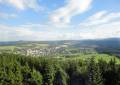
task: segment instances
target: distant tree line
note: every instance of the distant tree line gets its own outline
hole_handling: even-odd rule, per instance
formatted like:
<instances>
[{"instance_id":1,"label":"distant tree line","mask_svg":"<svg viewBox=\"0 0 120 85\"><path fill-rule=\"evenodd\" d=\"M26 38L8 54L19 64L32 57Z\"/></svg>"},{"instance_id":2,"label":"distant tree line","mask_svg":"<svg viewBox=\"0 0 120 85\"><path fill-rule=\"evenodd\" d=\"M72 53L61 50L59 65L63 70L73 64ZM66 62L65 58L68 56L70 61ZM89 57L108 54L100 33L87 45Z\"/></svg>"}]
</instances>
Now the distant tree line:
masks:
<instances>
[{"instance_id":1,"label":"distant tree line","mask_svg":"<svg viewBox=\"0 0 120 85\"><path fill-rule=\"evenodd\" d=\"M0 55L0 85L120 85L120 65L118 64L116 64L116 60L115 59L111 59L111 61L107 62L106 61L101 59L97 62L95 61L95 57L91 57L90 59L84 61L79 59L75 60L65 60L54 58L36 57L31 57L20 55L5 53L1 54Z\"/></svg>"}]
</instances>

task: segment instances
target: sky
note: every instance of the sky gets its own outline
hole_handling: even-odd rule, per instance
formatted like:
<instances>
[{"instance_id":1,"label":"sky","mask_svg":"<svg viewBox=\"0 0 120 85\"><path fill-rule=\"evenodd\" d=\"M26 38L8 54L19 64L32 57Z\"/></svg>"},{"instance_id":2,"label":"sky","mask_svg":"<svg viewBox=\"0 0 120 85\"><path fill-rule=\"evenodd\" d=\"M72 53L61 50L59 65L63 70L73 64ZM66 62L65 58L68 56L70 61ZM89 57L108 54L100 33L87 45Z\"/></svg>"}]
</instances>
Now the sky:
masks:
<instances>
[{"instance_id":1,"label":"sky","mask_svg":"<svg viewBox=\"0 0 120 85\"><path fill-rule=\"evenodd\" d=\"M115 38L120 38L120 0L0 0L0 41L17 41L21 40L32 41L56 40L73 40L90 39L94 39Z\"/></svg>"}]
</instances>

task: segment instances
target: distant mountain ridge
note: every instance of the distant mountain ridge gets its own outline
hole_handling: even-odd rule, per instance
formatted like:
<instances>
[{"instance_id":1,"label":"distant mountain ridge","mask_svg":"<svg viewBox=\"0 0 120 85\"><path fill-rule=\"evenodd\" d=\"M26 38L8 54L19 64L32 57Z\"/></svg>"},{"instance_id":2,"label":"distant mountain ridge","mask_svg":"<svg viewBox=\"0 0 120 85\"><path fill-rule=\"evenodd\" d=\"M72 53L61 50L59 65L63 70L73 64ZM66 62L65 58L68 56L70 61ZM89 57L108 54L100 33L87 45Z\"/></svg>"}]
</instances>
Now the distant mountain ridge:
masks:
<instances>
[{"instance_id":1,"label":"distant mountain ridge","mask_svg":"<svg viewBox=\"0 0 120 85\"><path fill-rule=\"evenodd\" d=\"M120 38L107 38L109 39L105 39L95 40L84 40L82 41L77 43L76 45L79 46L79 45L82 46L80 45L86 46L90 46L95 45L101 47L110 47L114 48L118 47L116 48L120 47Z\"/></svg>"},{"instance_id":2,"label":"distant mountain ridge","mask_svg":"<svg viewBox=\"0 0 120 85\"><path fill-rule=\"evenodd\" d=\"M70 43L70 45L73 45L78 47L79 46L87 46L96 45L101 47L101 46L105 47L103 46L108 47L120 47L120 38L108 38L106 39L99 39L89 40L91 39L87 40L68 40L54 41L12 41L0 42L0 45L15 45L20 44L35 43L44 43L52 45L58 45L66 43Z\"/></svg>"},{"instance_id":3,"label":"distant mountain ridge","mask_svg":"<svg viewBox=\"0 0 120 85\"><path fill-rule=\"evenodd\" d=\"M40 45L44 47L44 45L49 48L50 47L55 47L53 48L57 47L61 47L64 46L68 48L69 49L77 49L75 50L80 49L84 49L82 50L87 49L92 49L99 53L105 53L120 56L120 38L107 38L109 39L104 39L88 40L69 40L53 41L14 41L4 42L0 42L0 46L14 46L18 47L29 48L34 49L32 48L38 47L39 49L41 48Z\"/></svg>"}]
</instances>

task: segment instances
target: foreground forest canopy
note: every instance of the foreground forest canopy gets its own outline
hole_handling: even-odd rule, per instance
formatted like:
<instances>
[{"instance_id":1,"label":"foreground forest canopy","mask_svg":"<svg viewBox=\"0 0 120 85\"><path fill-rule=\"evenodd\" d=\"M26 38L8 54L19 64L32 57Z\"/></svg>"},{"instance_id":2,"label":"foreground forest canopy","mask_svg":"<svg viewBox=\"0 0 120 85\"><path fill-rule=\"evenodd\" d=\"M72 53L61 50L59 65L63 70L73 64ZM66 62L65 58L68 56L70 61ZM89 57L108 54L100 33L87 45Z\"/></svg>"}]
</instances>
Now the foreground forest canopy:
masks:
<instances>
[{"instance_id":1,"label":"foreground forest canopy","mask_svg":"<svg viewBox=\"0 0 120 85\"><path fill-rule=\"evenodd\" d=\"M120 66L119 62L120 60L117 58L109 58L109 60L105 60L108 59L103 54L102 58L96 59L97 58L97 54L96 56L91 56L88 58L82 59L77 57L76 59L74 58L58 58L40 57L33 57L15 54L9 53L4 53L0 54L0 85L120 85Z\"/></svg>"}]
</instances>

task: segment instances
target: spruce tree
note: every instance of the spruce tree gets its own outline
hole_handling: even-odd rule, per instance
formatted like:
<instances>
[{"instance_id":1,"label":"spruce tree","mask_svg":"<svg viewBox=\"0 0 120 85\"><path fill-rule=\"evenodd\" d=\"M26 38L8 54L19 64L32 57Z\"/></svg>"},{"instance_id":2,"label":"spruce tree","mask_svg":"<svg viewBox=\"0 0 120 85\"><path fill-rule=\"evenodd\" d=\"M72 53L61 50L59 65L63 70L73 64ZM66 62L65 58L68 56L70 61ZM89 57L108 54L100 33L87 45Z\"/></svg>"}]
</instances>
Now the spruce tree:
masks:
<instances>
[{"instance_id":1,"label":"spruce tree","mask_svg":"<svg viewBox=\"0 0 120 85\"><path fill-rule=\"evenodd\" d=\"M68 85L67 82L68 78L69 78L65 71L61 68L59 67L56 72L55 75L54 81L53 85Z\"/></svg>"},{"instance_id":2,"label":"spruce tree","mask_svg":"<svg viewBox=\"0 0 120 85\"><path fill-rule=\"evenodd\" d=\"M42 85L42 77L41 73L37 71L33 68L31 72L31 77L30 82L31 80L31 85Z\"/></svg>"},{"instance_id":3,"label":"spruce tree","mask_svg":"<svg viewBox=\"0 0 120 85\"><path fill-rule=\"evenodd\" d=\"M53 85L54 75L55 75L54 68L51 62L52 61L45 60L43 63L42 73L43 75L43 85Z\"/></svg>"},{"instance_id":4,"label":"spruce tree","mask_svg":"<svg viewBox=\"0 0 120 85\"><path fill-rule=\"evenodd\" d=\"M92 57L89 62L88 69L88 85L103 85L103 81L102 77L101 73L102 74L100 71L98 64L97 65L94 59L94 57Z\"/></svg>"}]
</instances>

